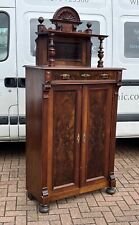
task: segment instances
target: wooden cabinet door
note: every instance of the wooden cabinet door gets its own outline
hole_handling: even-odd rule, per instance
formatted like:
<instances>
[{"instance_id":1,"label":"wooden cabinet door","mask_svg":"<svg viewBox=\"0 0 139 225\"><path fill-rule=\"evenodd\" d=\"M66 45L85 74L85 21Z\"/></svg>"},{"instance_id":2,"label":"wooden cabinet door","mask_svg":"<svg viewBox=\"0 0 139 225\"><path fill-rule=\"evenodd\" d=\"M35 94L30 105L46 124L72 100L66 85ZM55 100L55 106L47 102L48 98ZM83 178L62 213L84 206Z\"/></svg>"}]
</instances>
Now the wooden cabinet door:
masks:
<instances>
[{"instance_id":1,"label":"wooden cabinet door","mask_svg":"<svg viewBox=\"0 0 139 225\"><path fill-rule=\"evenodd\" d=\"M91 185L91 182L94 186L95 190L98 184L98 188L105 186L107 181L109 168L109 162L110 140L109 142L110 134L111 119L112 107L111 109L112 101L112 96L113 94L112 85L106 84L102 84L98 85L83 85L83 94L82 101L83 99L83 104L82 111L83 109L82 118L82 140L81 147L82 151L81 156L81 172L80 170L81 175L80 177L81 181L80 183L81 187L87 185ZM94 185L96 182L96 186Z\"/></svg>"},{"instance_id":2,"label":"wooden cabinet door","mask_svg":"<svg viewBox=\"0 0 139 225\"><path fill-rule=\"evenodd\" d=\"M50 126L48 128L49 137L48 140L49 144L48 149L48 183L49 194L53 193L53 196L57 195L58 200L58 195L66 196L72 194L77 194L79 190L79 173L80 149L81 113L81 105L82 85L63 85L54 85L50 93L50 99L52 100L49 104L49 122Z\"/></svg>"}]
</instances>

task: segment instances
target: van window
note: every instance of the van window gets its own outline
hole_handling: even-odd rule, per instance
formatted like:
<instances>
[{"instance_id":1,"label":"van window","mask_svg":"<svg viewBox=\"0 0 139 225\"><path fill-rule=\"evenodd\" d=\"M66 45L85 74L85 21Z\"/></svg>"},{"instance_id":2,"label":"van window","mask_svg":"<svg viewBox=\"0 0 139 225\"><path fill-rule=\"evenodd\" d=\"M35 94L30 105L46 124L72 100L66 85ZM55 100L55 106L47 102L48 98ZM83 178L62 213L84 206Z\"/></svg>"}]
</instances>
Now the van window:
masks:
<instances>
[{"instance_id":1,"label":"van window","mask_svg":"<svg viewBox=\"0 0 139 225\"><path fill-rule=\"evenodd\" d=\"M35 33L37 30L37 26L39 23L37 19L31 19L30 24L30 45L31 55L34 56L35 56L35 52L36 48L35 40L37 37L36 33ZM86 25L87 22L91 22L92 24L92 29L94 34L100 34L100 22L98 21L82 21L82 24L78 26L78 30L85 30L87 28ZM97 57L98 52L99 42L97 38L93 37L92 40L93 45L92 46L92 53L93 57ZM54 26L49 19L45 19L44 22L45 26L48 28L50 27L55 28L55 24Z\"/></svg>"},{"instance_id":2,"label":"van window","mask_svg":"<svg viewBox=\"0 0 139 225\"><path fill-rule=\"evenodd\" d=\"M0 11L0 61L3 61L7 59L9 51L9 16L6 12Z\"/></svg>"},{"instance_id":3,"label":"van window","mask_svg":"<svg viewBox=\"0 0 139 225\"><path fill-rule=\"evenodd\" d=\"M126 22L124 25L124 56L127 58L139 58L139 22Z\"/></svg>"}]
</instances>

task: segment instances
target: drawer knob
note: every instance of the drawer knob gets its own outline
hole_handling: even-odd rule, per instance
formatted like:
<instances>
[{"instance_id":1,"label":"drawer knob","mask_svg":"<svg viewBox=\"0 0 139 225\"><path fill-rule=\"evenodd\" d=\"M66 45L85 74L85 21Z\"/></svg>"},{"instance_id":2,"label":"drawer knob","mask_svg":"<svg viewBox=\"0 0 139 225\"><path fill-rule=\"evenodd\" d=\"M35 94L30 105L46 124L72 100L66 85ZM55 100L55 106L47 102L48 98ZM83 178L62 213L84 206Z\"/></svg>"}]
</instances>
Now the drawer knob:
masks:
<instances>
[{"instance_id":1,"label":"drawer knob","mask_svg":"<svg viewBox=\"0 0 139 225\"><path fill-rule=\"evenodd\" d=\"M104 79L108 79L109 78L109 74L102 74L101 73L100 78Z\"/></svg>"},{"instance_id":2,"label":"drawer knob","mask_svg":"<svg viewBox=\"0 0 139 225\"><path fill-rule=\"evenodd\" d=\"M70 74L68 74L64 73L66 74L62 74L59 76L63 78L61 79L66 79L64 80L69 79L70 79Z\"/></svg>"},{"instance_id":3,"label":"drawer knob","mask_svg":"<svg viewBox=\"0 0 139 225\"><path fill-rule=\"evenodd\" d=\"M91 76L90 74L84 73L85 74L81 74L81 77L87 78Z\"/></svg>"}]
</instances>

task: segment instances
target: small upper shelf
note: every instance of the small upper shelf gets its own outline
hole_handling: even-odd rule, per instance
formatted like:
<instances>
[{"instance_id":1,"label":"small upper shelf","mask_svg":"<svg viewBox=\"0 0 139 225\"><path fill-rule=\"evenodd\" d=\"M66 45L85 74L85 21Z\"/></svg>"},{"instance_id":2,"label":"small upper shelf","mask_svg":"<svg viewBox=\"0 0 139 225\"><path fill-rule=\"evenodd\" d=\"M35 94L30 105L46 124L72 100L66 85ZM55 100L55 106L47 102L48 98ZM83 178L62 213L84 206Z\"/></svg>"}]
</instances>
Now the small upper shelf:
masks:
<instances>
[{"instance_id":1,"label":"small upper shelf","mask_svg":"<svg viewBox=\"0 0 139 225\"><path fill-rule=\"evenodd\" d=\"M97 67L103 67L103 60L104 54L103 45L103 41L108 35L93 34L92 29L92 24L88 22L84 31L81 30L77 31L77 27L82 23L78 14L73 8L69 7L62 7L56 11L51 21L55 26L55 29L50 27L48 28L43 24L44 20L42 16L38 19L39 23L38 27L36 43L37 48L36 49L36 65L59 66L87 66L87 67L91 66L91 52L92 46L91 37L97 37L100 43L98 53L98 58L99 58Z\"/></svg>"}]
</instances>

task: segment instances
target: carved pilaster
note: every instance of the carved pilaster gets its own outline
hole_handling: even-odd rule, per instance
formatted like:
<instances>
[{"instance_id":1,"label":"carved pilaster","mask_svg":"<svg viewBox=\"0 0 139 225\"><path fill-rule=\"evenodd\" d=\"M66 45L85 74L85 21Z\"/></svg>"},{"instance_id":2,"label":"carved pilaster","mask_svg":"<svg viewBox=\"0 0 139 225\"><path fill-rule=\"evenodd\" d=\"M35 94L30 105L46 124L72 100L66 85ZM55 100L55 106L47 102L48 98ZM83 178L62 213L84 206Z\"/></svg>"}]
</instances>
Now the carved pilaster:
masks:
<instances>
[{"instance_id":1,"label":"carved pilaster","mask_svg":"<svg viewBox=\"0 0 139 225\"><path fill-rule=\"evenodd\" d=\"M51 83L52 77L51 72L47 71L45 75L45 82L43 84L43 90L44 92L43 97L47 99L49 98L49 92L51 88Z\"/></svg>"},{"instance_id":2,"label":"carved pilaster","mask_svg":"<svg viewBox=\"0 0 139 225\"><path fill-rule=\"evenodd\" d=\"M48 92L50 90L51 86L51 82L49 81L45 81L45 83L43 85L43 91Z\"/></svg>"},{"instance_id":3,"label":"carved pilaster","mask_svg":"<svg viewBox=\"0 0 139 225\"><path fill-rule=\"evenodd\" d=\"M42 190L42 196L44 197L48 197L48 191L47 187L43 187Z\"/></svg>"}]
</instances>

